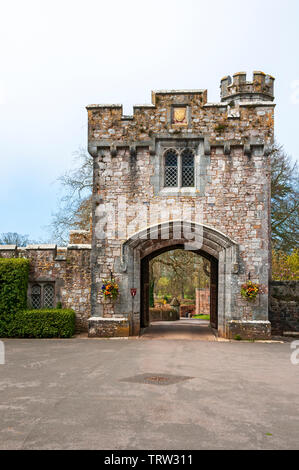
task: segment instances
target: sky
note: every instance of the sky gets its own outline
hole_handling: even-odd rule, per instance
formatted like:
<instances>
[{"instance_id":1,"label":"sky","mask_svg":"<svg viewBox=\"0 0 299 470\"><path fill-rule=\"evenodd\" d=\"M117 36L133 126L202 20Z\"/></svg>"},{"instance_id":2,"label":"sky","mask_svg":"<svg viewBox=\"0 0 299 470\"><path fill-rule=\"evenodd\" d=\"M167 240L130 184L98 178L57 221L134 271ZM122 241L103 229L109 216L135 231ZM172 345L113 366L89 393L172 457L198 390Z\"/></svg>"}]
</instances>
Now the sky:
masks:
<instances>
[{"instance_id":1,"label":"sky","mask_svg":"<svg viewBox=\"0 0 299 470\"><path fill-rule=\"evenodd\" d=\"M0 176L0 232L16 232L29 235L34 240L48 241L50 235L47 229L63 191L56 179L74 165L74 152L87 145L87 116L85 105L99 103L123 103L125 114L132 114L132 105L151 102L151 89L208 89L208 102L220 101L219 88L221 77L245 70L250 81L254 70L261 70L275 77L276 127L276 138L295 161L299 158L299 0L252 0L248 3L237 0L125 0L42 0L0 0Z\"/></svg>"}]
</instances>

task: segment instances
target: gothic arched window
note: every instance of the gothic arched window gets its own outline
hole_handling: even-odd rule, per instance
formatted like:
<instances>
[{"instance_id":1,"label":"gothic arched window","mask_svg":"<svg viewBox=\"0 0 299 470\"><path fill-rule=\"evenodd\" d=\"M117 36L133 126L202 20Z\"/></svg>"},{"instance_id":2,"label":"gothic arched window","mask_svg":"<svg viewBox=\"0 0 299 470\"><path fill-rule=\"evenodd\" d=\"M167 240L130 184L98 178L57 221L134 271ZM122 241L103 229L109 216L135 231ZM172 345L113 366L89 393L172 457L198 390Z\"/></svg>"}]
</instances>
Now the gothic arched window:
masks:
<instances>
[{"instance_id":1,"label":"gothic arched window","mask_svg":"<svg viewBox=\"0 0 299 470\"><path fill-rule=\"evenodd\" d=\"M165 157L164 155L165 161L164 183L165 188L166 187L177 187L178 185L178 155L176 151L172 149L170 149L165 152Z\"/></svg>"}]
</instances>

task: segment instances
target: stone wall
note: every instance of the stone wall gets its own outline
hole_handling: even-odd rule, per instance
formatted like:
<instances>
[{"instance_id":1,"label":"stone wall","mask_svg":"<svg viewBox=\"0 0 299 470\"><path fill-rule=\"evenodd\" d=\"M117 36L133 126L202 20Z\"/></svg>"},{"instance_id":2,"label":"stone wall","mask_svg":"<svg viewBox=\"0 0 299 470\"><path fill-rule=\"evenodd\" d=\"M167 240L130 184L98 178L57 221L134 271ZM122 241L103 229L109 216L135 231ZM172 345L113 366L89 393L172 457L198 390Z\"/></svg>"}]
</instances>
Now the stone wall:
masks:
<instances>
[{"instance_id":1,"label":"stone wall","mask_svg":"<svg viewBox=\"0 0 299 470\"><path fill-rule=\"evenodd\" d=\"M23 257L30 260L29 286L28 289L28 307L31 307L31 289L34 284L41 284L50 283L54 286L55 292L54 307L60 301L63 308L70 308L74 310L76 314L76 327L77 331L87 331L88 319L91 313L90 302L91 273L90 266L90 259L91 245L86 245L71 244L64 248L60 248L55 245L31 245L24 248L13 246L0 246L0 257Z\"/></svg>"},{"instance_id":2,"label":"stone wall","mask_svg":"<svg viewBox=\"0 0 299 470\"><path fill-rule=\"evenodd\" d=\"M181 318L185 318L190 316L191 314L195 314L195 305L193 304L189 304L191 305L180 305L179 309L180 315Z\"/></svg>"},{"instance_id":3,"label":"stone wall","mask_svg":"<svg viewBox=\"0 0 299 470\"><path fill-rule=\"evenodd\" d=\"M180 319L179 316L179 309L170 308L166 308L160 307L162 308L155 307L157 308L150 308L149 311L149 319L150 323L160 321L176 321Z\"/></svg>"},{"instance_id":4,"label":"stone wall","mask_svg":"<svg viewBox=\"0 0 299 470\"><path fill-rule=\"evenodd\" d=\"M287 332L299 332L299 281L272 281L271 284L270 295L269 318L271 322L272 330L272 335L282 335Z\"/></svg>"},{"instance_id":5,"label":"stone wall","mask_svg":"<svg viewBox=\"0 0 299 470\"><path fill-rule=\"evenodd\" d=\"M211 314L210 313L210 289L208 288L200 288L196 289L196 315L202 314L207 315Z\"/></svg>"}]
</instances>

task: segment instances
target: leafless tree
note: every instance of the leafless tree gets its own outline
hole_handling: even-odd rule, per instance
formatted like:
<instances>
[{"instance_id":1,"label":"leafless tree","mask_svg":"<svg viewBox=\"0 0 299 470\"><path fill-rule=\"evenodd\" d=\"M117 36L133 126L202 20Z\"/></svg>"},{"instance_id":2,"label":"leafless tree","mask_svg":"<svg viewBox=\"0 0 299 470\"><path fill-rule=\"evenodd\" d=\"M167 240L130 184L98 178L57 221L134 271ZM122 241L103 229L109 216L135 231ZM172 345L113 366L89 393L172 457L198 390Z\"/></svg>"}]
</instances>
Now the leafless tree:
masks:
<instances>
[{"instance_id":1,"label":"leafless tree","mask_svg":"<svg viewBox=\"0 0 299 470\"><path fill-rule=\"evenodd\" d=\"M58 210L52 216L50 227L53 239L57 242L63 244L67 243L69 235L69 230L74 229L84 229L88 230L90 226L91 204L93 165L93 159L84 148L80 148L74 155L74 167L63 175L58 179L64 191L64 195L60 199Z\"/></svg>"},{"instance_id":2,"label":"leafless tree","mask_svg":"<svg viewBox=\"0 0 299 470\"><path fill-rule=\"evenodd\" d=\"M32 243L29 239L29 235L24 235L14 232L8 232L6 233L2 233L0 236L0 245L16 245L20 247L24 247L30 243Z\"/></svg>"}]
</instances>

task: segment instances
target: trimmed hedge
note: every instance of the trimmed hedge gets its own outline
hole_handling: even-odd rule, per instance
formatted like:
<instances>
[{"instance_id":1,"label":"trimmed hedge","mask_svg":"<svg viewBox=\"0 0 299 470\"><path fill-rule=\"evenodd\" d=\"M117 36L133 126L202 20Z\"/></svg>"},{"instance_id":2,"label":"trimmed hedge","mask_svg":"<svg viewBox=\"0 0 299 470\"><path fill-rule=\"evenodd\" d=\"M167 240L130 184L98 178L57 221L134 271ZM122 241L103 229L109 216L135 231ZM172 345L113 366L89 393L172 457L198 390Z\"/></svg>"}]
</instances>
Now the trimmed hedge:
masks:
<instances>
[{"instance_id":1,"label":"trimmed hedge","mask_svg":"<svg viewBox=\"0 0 299 470\"><path fill-rule=\"evenodd\" d=\"M27 308L27 293L29 269L29 260L22 258L8 258L10 259L2 258L0 260L0 337L10 336L13 322L16 313Z\"/></svg>"},{"instance_id":2,"label":"trimmed hedge","mask_svg":"<svg viewBox=\"0 0 299 470\"><path fill-rule=\"evenodd\" d=\"M10 333L10 337L37 338L51 338L55 337L68 338L73 336L75 332L75 311L68 309L42 309L40 310L25 310L16 313Z\"/></svg>"}]
</instances>

